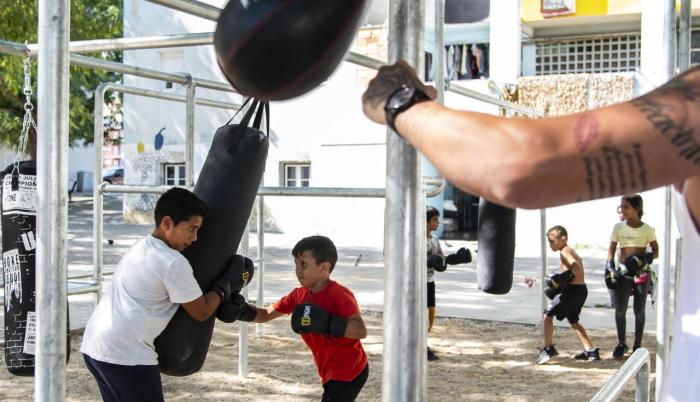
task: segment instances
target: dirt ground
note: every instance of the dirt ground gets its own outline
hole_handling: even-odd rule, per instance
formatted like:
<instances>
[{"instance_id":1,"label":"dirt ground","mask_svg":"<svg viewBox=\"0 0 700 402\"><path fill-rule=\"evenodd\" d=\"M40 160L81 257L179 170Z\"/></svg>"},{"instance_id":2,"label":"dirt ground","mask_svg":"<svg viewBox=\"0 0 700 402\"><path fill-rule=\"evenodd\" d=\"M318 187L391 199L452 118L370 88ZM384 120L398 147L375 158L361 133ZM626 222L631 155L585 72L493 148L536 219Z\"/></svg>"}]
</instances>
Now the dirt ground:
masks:
<instances>
[{"instance_id":1,"label":"dirt ground","mask_svg":"<svg viewBox=\"0 0 700 402\"><path fill-rule=\"evenodd\" d=\"M534 364L542 343L541 327L460 319L438 318L428 341L441 359L428 364L428 400L436 401L588 401L608 378L620 367L622 361L612 359L611 352L617 341L613 330L590 330L589 334L595 346L601 347L601 361L580 362L573 359L573 355L582 349L572 330L567 327L555 327L555 344L561 355L549 363L540 367ZM217 323L211 347L203 369L194 375L183 377L162 376L166 401L319 401L322 390L318 375L310 353L299 337L291 331L288 319L280 318L266 325L264 338L255 338L255 325L249 325L248 378L237 377L239 324ZM376 313L363 313L370 335L362 342L370 360L370 378L359 396L358 401L381 401L382 337L381 316ZM78 351L80 334L73 335L71 359L66 372L66 401L100 401L99 392ZM0 401L33 401L33 379L29 377L15 377L3 368L0 372ZM653 364L655 343L652 335L646 335L643 346L650 349ZM634 388L631 382L619 400L634 401Z\"/></svg>"}]
</instances>

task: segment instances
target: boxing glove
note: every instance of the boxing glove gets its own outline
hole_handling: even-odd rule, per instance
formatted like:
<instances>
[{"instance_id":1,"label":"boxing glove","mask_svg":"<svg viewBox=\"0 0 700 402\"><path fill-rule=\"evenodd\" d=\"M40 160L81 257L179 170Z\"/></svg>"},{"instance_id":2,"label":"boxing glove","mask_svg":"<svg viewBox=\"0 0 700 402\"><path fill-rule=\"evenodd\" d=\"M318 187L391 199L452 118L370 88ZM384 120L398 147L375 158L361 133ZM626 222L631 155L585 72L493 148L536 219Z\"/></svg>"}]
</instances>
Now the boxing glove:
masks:
<instances>
[{"instance_id":1,"label":"boxing glove","mask_svg":"<svg viewBox=\"0 0 700 402\"><path fill-rule=\"evenodd\" d=\"M435 254L436 255L429 255L427 259L427 265L429 268L433 268L437 271L440 272L444 272L446 269L445 261L443 257Z\"/></svg>"},{"instance_id":2,"label":"boxing glove","mask_svg":"<svg viewBox=\"0 0 700 402\"><path fill-rule=\"evenodd\" d=\"M570 270L565 271L550 275L549 277L545 279L545 293L548 298L553 299L556 294L561 293L564 289L573 279L574 275Z\"/></svg>"},{"instance_id":3,"label":"boxing glove","mask_svg":"<svg viewBox=\"0 0 700 402\"><path fill-rule=\"evenodd\" d=\"M638 275L641 270L647 266L647 260L644 254L634 254L636 255L631 255L626 258L621 266L621 269L623 264L626 269L627 273L632 276Z\"/></svg>"},{"instance_id":4,"label":"boxing glove","mask_svg":"<svg viewBox=\"0 0 700 402\"><path fill-rule=\"evenodd\" d=\"M472 262L472 258L470 250L465 248L460 248L456 253L448 255L445 259L445 262L450 265L454 265L468 263Z\"/></svg>"},{"instance_id":5,"label":"boxing glove","mask_svg":"<svg viewBox=\"0 0 700 402\"><path fill-rule=\"evenodd\" d=\"M253 261L250 259L237 254L234 254L229 261L228 270L232 272L230 273L231 287L231 293L238 293L252 281L255 269Z\"/></svg>"},{"instance_id":6,"label":"boxing glove","mask_svg":"<svg viewBox=\"0 0 700 402\"><path fill-rule=\"evenodd\" d=\"M217 310L216 317L220 320L227 323L231 323L235 321L240 321L251 322L255 320L257 313L257 307L246 302L245 298L237 293L232 295L230 299L224 303L221 304Z\"/></svg>"},{"instance_id":7,"label":"boxing glove","mask_svg":"<svg viewBox=\"0 0 700 402\"><path fill-rule=\"evenodd\" d=\"M296 305L293 311L291 319L291 325L294 332L300 334L312 332L330 335L338 337L344 337L348 321L339 317L330 315L318 305L307 303Z\"/></svg>"},{"instance_id":8,"label":"boxing glove","mask_svg":"<svg viewBox=\"0 0 700 402\"><path fill-rule=\"evenodd\" d=\"M621 278L621 274L617 269L613 260L607 260L605 270L604 272L605 276L605 284L608 289L617 289L619 286Z\"/></svg>"}]
</instances>

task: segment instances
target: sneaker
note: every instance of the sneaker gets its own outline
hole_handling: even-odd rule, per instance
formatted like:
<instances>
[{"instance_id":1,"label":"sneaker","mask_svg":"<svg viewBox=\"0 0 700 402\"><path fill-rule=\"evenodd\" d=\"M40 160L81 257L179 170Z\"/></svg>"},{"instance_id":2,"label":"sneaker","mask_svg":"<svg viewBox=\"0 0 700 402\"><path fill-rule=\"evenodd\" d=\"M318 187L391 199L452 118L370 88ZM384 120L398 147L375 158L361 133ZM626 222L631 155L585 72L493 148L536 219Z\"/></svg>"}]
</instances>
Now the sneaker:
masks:
<instances>
[{"instance_id":1,"label":"sneaker","mask_svg":"<svg viewBox=\"0 0 700 402\"><path fill-rule=\"evenodd\" d=\"M599 349L600 348L595 348L591 350L585 350L580 353L575 355L574 358L577 360L582 360L589 361L600 360Z\"/></svg>"},{"instance_id":2,"label":"sneaker","mask_svg":"<svg viewBox=\"0 0 700 402\"><path fill-rule=\"evenodd\" d=\"M612 355L615 358L619 358L623 357L625 353L629 350L629 348L626 344L622 343L619 343L615 348Z\"/></svg>"},{"instance_id":3,"label":"sneaker","mask_svg":"<svg viewBox=\"0 0 700 402\"><path fill-rule=\"evenodd\" d=\"M439 356L430 348L428 346L427 351L427 357L428 361L434 361L439 360Z\"/></svg>"},{"instance_id":4,"label":"sneaker","mask_svg":"<svg viewBox=\"0 0 700 402\"><path fill-rule=\"evenodd\" d=\"M554 347L554 345L553 345L549 347L544 347L541 351L538 359L536 363L536 364L540 365L545 363L547 362L559 354Z\"/></svg>"}]
</instances>

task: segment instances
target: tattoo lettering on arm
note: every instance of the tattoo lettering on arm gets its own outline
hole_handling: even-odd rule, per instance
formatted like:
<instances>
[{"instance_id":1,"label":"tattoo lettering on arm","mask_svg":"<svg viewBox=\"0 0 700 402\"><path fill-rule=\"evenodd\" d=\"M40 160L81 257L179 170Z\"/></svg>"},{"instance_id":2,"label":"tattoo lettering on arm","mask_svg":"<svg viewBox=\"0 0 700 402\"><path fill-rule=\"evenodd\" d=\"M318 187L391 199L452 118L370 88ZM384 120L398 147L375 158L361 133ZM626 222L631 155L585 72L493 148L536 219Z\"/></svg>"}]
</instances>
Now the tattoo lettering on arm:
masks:
<instances>
[{"instance_id":1,"label":"tattoo lettering on arm","mask_svg":"<svg viewBox=\"0 0 700 402\"><path fill-rule=\"evenodd\" d=\"M668 139L670 143L678 152L678 156L689 161L695 165L700 167L700 144L694 134L695 130L689 125L688 118L690 114L689 107L691 103L697 110L697 104L700 100L700 90L685 80L687 73L672 80L663 87L659 89L658 93L645 96L630 101L662 135Z\"/></svg>"},{"instance_id":2,"label":"tattoo lettering on arm","mask_svg":"<svg viewBox=\"0 0 700 402\"><path fill-rule=\"evenodd\" d=\"M647 182L645 164L641 152L641 144L635 143L629 152L624 152L616 147L602 147L602 154L589 156L582 159L586 175L585 179L588 189L588 199L604 198L629 191L639 191L647 188Z\"/></svg>"}]
</instances>

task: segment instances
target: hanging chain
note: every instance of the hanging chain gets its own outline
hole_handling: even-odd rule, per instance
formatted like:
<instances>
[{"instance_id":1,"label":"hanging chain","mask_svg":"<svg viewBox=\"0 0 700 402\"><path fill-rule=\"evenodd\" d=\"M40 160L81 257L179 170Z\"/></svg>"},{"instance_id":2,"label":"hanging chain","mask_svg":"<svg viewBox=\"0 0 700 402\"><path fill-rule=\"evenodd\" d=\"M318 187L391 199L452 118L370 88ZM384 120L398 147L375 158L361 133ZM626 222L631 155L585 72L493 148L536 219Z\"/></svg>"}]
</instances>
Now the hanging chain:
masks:
<instances>
[{"instance_id":1,"label":"hanging chain","mask_svg":"<svg viewBox=\"0 0 700 402\"><path fill-rule=\"evenodd\" d=\"M24 157L29 137L29 131L32 127L37 133L37 125L33 118L33 111L34 107L31 100L33 93L31 79L31 59L27 57L23 60L24 80L23 93L25 96L25 101L24 106L25 112L22 124L21 132L16 150L16 160L14 165L13 172L18 169L20 160Z\"/></svg>"}]
</instances>

